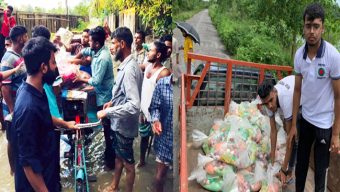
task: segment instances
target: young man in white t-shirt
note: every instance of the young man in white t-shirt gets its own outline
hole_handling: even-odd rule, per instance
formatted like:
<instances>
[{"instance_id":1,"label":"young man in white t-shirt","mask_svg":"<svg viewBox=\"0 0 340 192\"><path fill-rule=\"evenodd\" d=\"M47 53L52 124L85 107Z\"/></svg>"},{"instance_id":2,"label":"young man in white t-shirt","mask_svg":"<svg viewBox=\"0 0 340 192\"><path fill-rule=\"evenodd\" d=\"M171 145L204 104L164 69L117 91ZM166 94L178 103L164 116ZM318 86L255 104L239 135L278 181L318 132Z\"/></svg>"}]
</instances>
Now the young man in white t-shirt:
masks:
<instances>
[{"instance_id":1,"label":"young man in white t-shirt","mask_svg":"<svg viewBox=\"0 0 340 192\"><path fill-rule=\"evenodd\" d=\"M265 81L259 86L258 90L258 94L261 100L261 105L265 106L266 114L270 117L271 135L270 133L271 143L271 154L270 152L271 163L274 163L275 159L275 155L278 129L277 129L275 119L275 113L278 113L284 125L284 129L288 134L291 128L292 118L293 92L295 81L295 77L292 75L286 77L281 80L274 86L272 81ZM291 144L287 144L285 157L279 175L281 180L284 185L292 178L292 173L295 166L297 147L297 143L294 139ZM289 161L289 167L287 166Z\"/></svg>"},{"instance_id":2,"label":"young man in white t-shirt","mask_svg":"<svg viewBox=\"0 0 340 192\"><path fill-rule=\"evenodd\" d=\"M334 46L322 39L322 34L324 31L324 10L320 4L316 3L307 6L303 15L304 25L303 32L306 43L297 50L294 61L295 79L295 84L293 100L293 112L292 127L288 137L290 140L296 133L297 116L301 98L302 116L300 123L300 128L297 158L297 164L295 172L296 176L296 192L304 192L306 178L308 170L310 153L312 145L314 142L315 186L315 191L325 191L326 187L327 170L329 165L330 155L330 151L334 152L338 152L339 148L340 114L340 55Z\"/></svg>"}]
</instances>

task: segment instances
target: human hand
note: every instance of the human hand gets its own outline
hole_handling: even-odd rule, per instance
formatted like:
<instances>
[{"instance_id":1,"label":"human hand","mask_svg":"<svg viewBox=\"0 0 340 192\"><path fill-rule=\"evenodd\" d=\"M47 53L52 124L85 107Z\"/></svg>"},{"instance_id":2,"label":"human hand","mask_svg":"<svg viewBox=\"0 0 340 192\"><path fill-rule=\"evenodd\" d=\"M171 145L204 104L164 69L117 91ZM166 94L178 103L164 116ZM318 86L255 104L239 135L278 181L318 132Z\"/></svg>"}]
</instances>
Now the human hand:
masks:
<instances>
[{"instance_id":1,"label":"human hand","mask_svg":"<svg viewBox=\"0 0 340 192\"><path fill-rule=\"evenodd\" d=\"M152 125L153 134L154 132L156 135L160 135L162 132L162 126L160 122L161 121L155 121Z\"/></svg>"},{"instance_id":2,"label":"human hand","mask_svg":"<svg viewBox=\"0 0 340 192\"><path fill-rule=\"evenodd\" d=\"M17 71L24 66L24 62L23 60L20 64L15 67L15 71Z\"/></svg>"},{"instance_id":3,"label":"human hand","mask_svg":"<svg viewBox=\"0 0 340 192\"><path fill-rule=\"evenodd\" d=\"M330 147L329 151L335 153L340 154L339 138L339 135L337 134L332 134L331 140Z\"/></svg>"},{"instance_id":4,"label":"human hand","mask_svg":"<svg viewBox=\"0 0 340 192\"><path fill-rule=\"evenodd\" d=\"M98 119L102 119L106 117L107 113L106 114L105 110L101 110L97 112L97 117Z\"/></svg>"},{"instance_id":5,"label":"human hand","mask_svg":"<svg viewBox=\"0 0 340 192\"><path fill-rule=\"evenodd\" d=\"M104 109L108 108L112 106L112 102L110 102L112 101L108 102L103 105L103 109Z\"/></svg>"},{"instance_id":6,"label":"human hand","mask_svg":"<svg viewBox=\"0 0 340 192\"><path fill-rule=\"evenodd\" d=\"M75 121L67 121L66 124L66 128L69 129L73 129L78 130L79 128L76 123Z\"/></svg>"},{"instance_id":7,"label":"human hand","mask_svg":"<svg viewBox=\"0 0 340 192\"><path fill-rule=\"evenodd\" d=\"M281 181L283 189L285 186L286 188L287 182L287 176L284 174L286 173L284 173L280 170L276 175L277 178Z\"/></svg>"}]
</instances>

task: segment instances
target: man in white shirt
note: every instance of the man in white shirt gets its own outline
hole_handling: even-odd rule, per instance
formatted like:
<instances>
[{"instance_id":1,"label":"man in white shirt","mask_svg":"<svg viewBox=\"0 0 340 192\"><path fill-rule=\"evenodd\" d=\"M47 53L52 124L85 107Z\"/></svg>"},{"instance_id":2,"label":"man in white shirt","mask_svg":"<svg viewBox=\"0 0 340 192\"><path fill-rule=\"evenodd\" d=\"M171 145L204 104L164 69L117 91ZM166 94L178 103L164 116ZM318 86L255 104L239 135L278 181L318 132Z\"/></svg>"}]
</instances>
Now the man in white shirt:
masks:
<instances>
[{"instance_id":1,"label":"man in white shirt","mask_svg":"<svg viewBox=\"0 0 340 192\"><path fill-rule=\"evenodd\" d=\"M334 152L338 152L339 146L340 116L340 55L334 46L322 39L322 34L324 31L324 11L321 5L316 2L307 6L303 15L304 25L303 32L306 43L297 50L294 61L295 79L295 83L293 103L293 112L292 127L289 134L288 139L290 139L296 135L297 116L301 98L302 114L297 155L296 178L296 191L300 192L304 191L306 178L309 164L310 150L314 142L315 184L315 191L325 191L326 187L327 170L329 165L330 155L330 151Z\"/></svg>"},{"instance_id":2,"label":"man in white shirt","mask_svg":"<svg viewBox=\"0 0 340 192\"><path fill-rule=\"evenodd\" d=\"M275 117L275 113L278 113L284 125L284 129L288 134L291 128L292 118L292 113L293 95L295 80L294 74L286 77L281 80L274 86L272 81L265 81L259 86L258 93L259 96L263 105L265 105L266 112L270 119L271 132L270 136L271 140L271 154L270 152L271 163L274 163L275 159L277 136L278 131L276 126ZM297 143L294 139L290 144L287 144L285 157L279 174L281 181L284 185L292 178L292 172L295 166L295 161L297 149ZM288 160L289 162L289 168L288 165Z\"/></svg>"}]
</instances>

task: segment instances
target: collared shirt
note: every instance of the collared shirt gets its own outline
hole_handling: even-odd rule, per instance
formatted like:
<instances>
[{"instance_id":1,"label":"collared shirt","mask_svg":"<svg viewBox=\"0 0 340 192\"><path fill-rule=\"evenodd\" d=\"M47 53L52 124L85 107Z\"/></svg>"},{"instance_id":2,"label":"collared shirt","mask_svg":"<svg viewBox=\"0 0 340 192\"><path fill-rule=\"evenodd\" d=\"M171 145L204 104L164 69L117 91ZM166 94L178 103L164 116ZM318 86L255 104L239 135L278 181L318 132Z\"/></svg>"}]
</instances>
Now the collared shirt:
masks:
<instances>
[{"instance_id":1,"label":"collared shirt","mask_svg":"<svg viewBox=\"0 0 340 192\"><path fill-rule=\"evenodd\" d=\"M46 94L41 92L31 85L23 81L23 85L19 88L14 110L13 121L10 131L9 141L14 148L13 149L15 160L15 187L16 191L34 191L25 174L23 167L31 167L34 173L39 174L43 177L45 183L49 191L60 191L60 184L57 182L60 180L59 169L59 156L58 145L59 143L55 132L50 113Z\"/></svg>"},{"instance_id":2,"label":"collared shirt","mask_svg":"<svg viewBox=\"0 0 340 192\"><path fill-rule=\"evenodd\" d=\"M172 158L173 150L172 152L173 144L173 92L172 79L172 75L159 79L154 91L151 103L149 109L151 116L153 122L160 121L162 126L162 133L155 137L154 144L157 157L162 161L172 163Z\"/></svg>"},{"instance_id":3,"label":"collared shirt","mask_svg":"<svg viewBox=\"0 0 340 192\"><path fill-rule=\"evenodd\" d=\"M139 66L131 55L128 55L120 65L118 69L117 78L114 84L112 91L112 107L105 109L105 111L110 119L111 123L111 130L117 131L121 134L126 137L132 138L138 136L138 123L140 110L140 106L141 90L143 78L142 72Z\"/></svg>"},{"instance_id":4,"label":"collared shirt","mask_svg":"<svg viewBox=\"0 0 340 192\"><path fill-rule=\"evenodd\" d=\"M143 48L139 51L138 52L135 48L132 54L138 65L143 64L143 62L146 57L146 52L144 48Z\"/></svg>"},{"instance_id":5,"label":"collared shirt","mask_svg":"<svg viewBox=\"0 0 340 192\"><path fill-rule=\"evenodd\" d=\"M109 50L104 46L96 53L89 47L88 48L84 48L81 52L83 56L90 56L92 57L91 66L92 76L89 80L89 84L93 86L95 88L96 94L96 98L97 106L101 106L105 104L107 102L109 102L112 97L112 89L114 81L113 71L113 67L111 58Z\"/></svg>"},{"instance_id":6,"label":"collared shirt","mask_svg":"<svg viewBox=\"0 0 340 192\"><path fill-rule=\"evenodd\" d=\"M297 74L302 76L301 98L302 116L309 122L317 127L327 129L331 127L333 123L334 111L334 94L332 84L332 80L340 79L340 55L334 46L322 39L315 58L308 58L308 48L307 44L299 48L296 53L294 61L294 69Z\"/></svg>"}]
</instances>

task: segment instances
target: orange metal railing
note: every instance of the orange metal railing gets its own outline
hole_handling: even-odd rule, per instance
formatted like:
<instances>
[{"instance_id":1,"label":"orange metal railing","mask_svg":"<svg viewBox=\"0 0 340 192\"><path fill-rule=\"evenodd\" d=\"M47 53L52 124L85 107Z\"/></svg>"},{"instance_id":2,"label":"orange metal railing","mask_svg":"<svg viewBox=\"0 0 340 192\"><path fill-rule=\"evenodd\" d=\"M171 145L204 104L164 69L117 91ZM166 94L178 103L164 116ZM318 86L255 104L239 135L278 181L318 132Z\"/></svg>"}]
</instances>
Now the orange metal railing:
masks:
<instances>
[{"instance_id":1,"label":"orange metal railing","mask_svg":"<svg viewBox=\"0 0 340 192\"><path fill-rule=\"evenodd\" d=\"M186 143L187 145L186 137L187 133L186 132L186 109L185 88L184 84L186 76L185 74L182 74L181 83L181 94L180 113L180 127L181 125L180 134L181 143L180 148L180 191L183 192L188 191L188 181L187 162L187 156Z\"/></svg>"},{"instance_id":2,"label":"orange metal railing","mask_svg":"<svg viewBox=\"0 0 340 192\"><path fill-rule=\"evenodd\" d=\"M233 66L242 66L246 67L255 68L260 71L259 82L260 84L264 79L266 70L275 71L278 79L282 79L282 73L285 72L288 74L292 74L292 67L286 66L281 66L264 64L241 61L230 59L226 59L204 55L196 54L192 53L188 53L187 73L182 75L181 82L181 92L180 115L180 136L181 140L180 157L180 192L188 192L188 173L187 150L187 141L186 118L186 109L192 107L195 100L205 77L212 63L217 63L227 65L225 85L224 112L227 113L229 108L231 97L232 71ZM192 59L204 61L206 64L200 76L192 75L191 72L191 63ZM199 80L195 87L191 95L191 86L193 80Z\"/></svg>"},{"instance_id":3,"label":"orange metal railing","mask_svg":"<svg viewBox=\"0 0 340 192\"><path fill-rule=\"evenodd\" d=\"M282 78L282 72L286 72L291 75L292 71L292 67L288 66L281 66L265 64L255 63L249 62L230 59L226 59L215 57L210 56L191 53L188 53L187 75L188 77L185 85L187 86L186 95L187 108L191 108L199 92L200 88L207 73L210 68L211 63L218 63L223 65L227 65L225 84L225 99L224 106L225 114L228 110L231 97L232 72L233 66L240 66L258 69L260 71L259 82L260 84L264 79L266 70L272 70L276 71L276 74L279 80ZM206 64L200 76L191 75L191 60L193 59L198 60L206 62ZM198 79L198 83L193 91L192 95L190 87L193 79Z\"/></svg>"}]
</instances>

